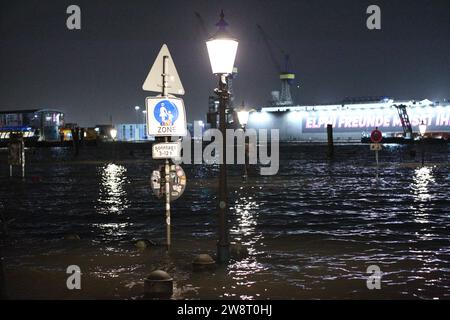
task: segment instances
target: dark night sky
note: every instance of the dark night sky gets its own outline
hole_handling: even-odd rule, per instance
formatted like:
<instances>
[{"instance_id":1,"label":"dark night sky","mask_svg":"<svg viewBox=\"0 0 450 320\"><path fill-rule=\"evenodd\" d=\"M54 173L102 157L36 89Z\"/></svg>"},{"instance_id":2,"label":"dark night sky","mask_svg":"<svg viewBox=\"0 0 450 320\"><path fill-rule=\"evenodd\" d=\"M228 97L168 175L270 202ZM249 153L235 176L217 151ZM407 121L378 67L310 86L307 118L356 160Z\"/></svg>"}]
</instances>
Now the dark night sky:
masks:
<instances>
[{"instance_id":1,"label":"dark night sky","mask_svg":"<svg viewBox=\"0 0 450 320\"><path fill-rule=\"evenodd\" d=\"M450 0L422 0L414 1L392 0L351 0L334 1L314 0L202 1L100 0L72 0L0 1L0 110L36 107L58 108L66 112L66 120L84 125L108 123L111 114L114 122L132 122L135 118L133 106L144 105L144 98L152 93L142 91L141 86L162 44L168 44L186 91L184 98L189 120L203 119L207 108L207 99L217 82L211 72L202 30L194 14L195 10L202 15L210 32L214 32L220 9L224 9L231 31L240 42L236 64L240 73L235 83L236 102L244 101L249 105L260 106L270 100L270 91L279 89L278 75L255 24L261 24L275 45L290 53L292 68L302 86L293 93L295 101L301 103L336 102L347 96L364 96L385 95L399 99L420 98L439 99L450 98ZM82 31L69 31L66 27L66 7L71 4L80 5L82 12ZM366 8L371 4L380 5L382 12L382 31L369 31L366 27Z\"/></svg>"}]
</instances>

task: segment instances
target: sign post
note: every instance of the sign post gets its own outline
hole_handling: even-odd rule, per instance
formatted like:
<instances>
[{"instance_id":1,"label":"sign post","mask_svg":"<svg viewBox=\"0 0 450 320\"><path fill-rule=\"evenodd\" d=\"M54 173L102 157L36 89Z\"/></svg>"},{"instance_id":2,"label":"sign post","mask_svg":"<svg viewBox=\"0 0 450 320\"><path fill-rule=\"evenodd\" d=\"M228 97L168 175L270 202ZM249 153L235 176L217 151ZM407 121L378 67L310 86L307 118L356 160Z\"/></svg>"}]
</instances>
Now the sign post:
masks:
<instances>
[{"instance_id":1,"label":"sign post","mask_svg":"<svg viewBox=\"0 0 450 320\"><path fill-rule=\"evenodd\" d=\"M148 97L146 100L146 108L147 136L164 137L164 143L159 143L152 146L152 157L155 159L165 159L164 170L160 170L158 175L155 170L152 176L152 188L154 192L158 197L164 195L165 203L166 241L168 251L171 245L171 207L170 202L176 198L171 197L174 179L171 179L171 166L170 159L179 157L181 147L179 143L169 143L169 136L186 136L186 118L183 100L170 95L169 93L183 95L184 90L167 46L163 45L143 85L143 90L157 92L162 94L156 97ZM164 188L160 183L164 175ZM184 185L185 187L186 179L184 175Z\"/></svg>"},{"instance_id":2,"label":"sign post","mask_svg":"<svg viewBox=\"0 0 450 320\"><path fill-rule=\"evenodd\" d=\"M21 166L21 172L22 178L25 178L25 150L23 136L22 134L11 134L10 138L10 142L8 144L8 160L10 172L10 177L14 176L13 175L13 166Z\"/></svg>"},{"instance_id":3,"label":"sign post","mask_svg":"<svg viewBox=\"0 0 450 320\"><path fill-rule=\"evenodd\" d=\"M382 140L382 132L377 128L371 132L371 136L370 137L372 142L370 145L370 150L375 151L376 167L376 177L378 180L378 172L379 166L378 153L382 148L380 143Z\"/></svg>"}]
</instances>

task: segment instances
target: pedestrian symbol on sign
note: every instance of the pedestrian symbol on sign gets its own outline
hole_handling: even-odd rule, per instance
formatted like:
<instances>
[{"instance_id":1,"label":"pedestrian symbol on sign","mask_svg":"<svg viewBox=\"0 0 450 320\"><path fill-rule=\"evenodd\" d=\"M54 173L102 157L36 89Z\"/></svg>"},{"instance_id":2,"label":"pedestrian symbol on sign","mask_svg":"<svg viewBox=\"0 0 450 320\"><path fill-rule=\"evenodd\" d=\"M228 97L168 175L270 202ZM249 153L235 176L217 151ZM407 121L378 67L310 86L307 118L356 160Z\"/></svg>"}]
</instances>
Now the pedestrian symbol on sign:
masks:
<instances>
[{"instance_id":1,"label":"pedestrian symbol on sign","mask_svg":"<svg viewBox=\"0 0 450 320\"><path fill-rule=\"evenodd\" d=\"M165 137L172 136L186 136L186 118L184 105L182 99L176 98L171 96L165 97L157 96L159 97L149 97L146 99L147 121L147 132L148 136L161 136Z\"/></svg>"},{"instance_id":2,"label":"pedestrian symbol on sign","mask_svg":"<svg viewBox=\"0 0 450 320\"><path fill-rule=\"evenodd\" d=\"M155 119L159 122L161 126L172 126L177 119L178 117L178 110L177 106L168 100L163 100L158 103L155 107L154 111L154 115Z\"/></svg>"}]
</instances>

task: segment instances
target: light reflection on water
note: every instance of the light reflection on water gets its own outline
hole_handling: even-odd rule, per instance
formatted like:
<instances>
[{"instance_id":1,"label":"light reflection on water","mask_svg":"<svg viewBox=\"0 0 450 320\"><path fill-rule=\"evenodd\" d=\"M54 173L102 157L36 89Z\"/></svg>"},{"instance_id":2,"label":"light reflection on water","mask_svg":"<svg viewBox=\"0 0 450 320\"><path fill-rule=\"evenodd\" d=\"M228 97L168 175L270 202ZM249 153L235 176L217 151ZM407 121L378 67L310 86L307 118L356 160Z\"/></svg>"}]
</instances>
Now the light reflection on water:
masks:
<instances>
[{"instance_id":1,"label":"light reflection on water","mask_svg":"<svg viewBox=\"0 0 450 320\"><path fill-rule=\"evenodd\" d=\"M267 177L253 174L245 184L240 180L241 168L229 167L229 185L231 241L239 243L248 252L232 260L232 264L211 274L196 276L187 266L197 252L215 254L216 229L215 204L217 173L215 167L183 165L188 177L188 188L183 196L173 204L173 234L174 252L169 263L155 248L138 253L131 239L147 238L157 243L165 240L162 201L152 195L148 182L151 171L160 164L151 161L151 152L137 152L137 146L122 146L120 164L99 165L97 159L111 153L101 149L90 149L85 154L87 160L31 162L27 169L30 176L42 176L42 182L29 181L11 185L8 180L0 185L1 200L10 215L18 219L14 223L14 235L25 240L7 252L12 267L24 268L30 264L47 268L50 260L42 260L42 252L74 252L64 241L53 242L67 233L79 233L82 240L76 259L86 259L87 254L95 271L111 279L108 283L122 291L119 296L129 298L131 293L122 285L144 278L151 268L168 265L184 287L179 296L185 298L238 297L242 299L281 298L359 298L450 297L450 271L448 264L450 255L449 170L447 159L450 149L434 153L436 166L420 167L410 159L406 149L392 150L388 148L381 153L380 180L374 183L374 158L367 146L336 146L336 160L325 160L325 147L295 146L281 153L279 175ZM374 263L380 266L385 276L380 294L367 290L365 278L367 266ZM52 159L44 154L50 150L37 150L40 159ZM60 263L60 255L51 260Z\"/></svg>"},{"instance_id":2,"label":"light reflection on water","mask_svg":"<svg viewBox=\"0 0 450 320\"><path fill-rule=\"evenodd\" d=\"M428 185L435 182L432 172L432 168L426 167L422 167L415 169L414 182L412 188L416 197L420 201L431 200L431 195L429 192Z\"/></svg>"},{"instance_id":3,"label":"light reflection on water","mask_svg":"<svg viewBox=\"0 0 450 320\"><path fill-rule=\"evenodd\" d=\"M430 222L428 218L429 215L427 202L432 201L432 194L429 189L429 185L435 182L434 178L432 174L432 169L428 167L422 167L415 169L414 174L412 188L415 197L414 201L417 205L415 213L415 217L414 221L418 223L428 223Z\"/></svg>"},{"instance_id":4,"label":"light reflection on water","mask_svg":"<svg viewBox=\"0 0 450 320\"><path fill-rule=\"evenodd\" d=\"M126 223L97 223L92 225L94 226L92 227L97 227L103 233L107 236L114 236L118 237L127 235L127 233L126 228L132 224Z\"/></svg>"},{"instance_id":5,"label":"light reflection on water","mask_svg":"<svg viewBox=\"0 0 450 320\"><path fill-rule=\"evenodd\" d=\"M101 168L101 176L98 201L99 205L96 208L98 213L103 214L122 214L124 209L128 208L128 204L127 195L125 190L125 186L127 182L126 173L126 168L120 165L110 163Z\"/></svg>"},{"instance_id":6,"label":"light reflection on water","mask_svg":"<svg viewBox=\"0 0 450 320\"><path fill-rule=\"evenodd\" d=\"M237 195L242 194L242 196L236 198L234 206L236 220L235 224L230 230L233 238L238 244L238 248L244 247L246 249L248 256L235 262L229 266L229 274L236 282L236 286L243 286L249 288L256 283L250 277L267 269L264 265L257 261L257 257L265 252L261 250L263 237L262 233L257 230L259 211L259 204L251 195L251 193L246 195L245 187L241 187ZM239 297L244 300L250 300L258 297L250 295L243 295Z\"/></svg>"},{"instance_id":7,"label":"light reflection on water","mask_svg":"<svg viewBox=\"0 0 450 320\"><path fill-rule=\"evenodd\" d=\"M127 169L123 166L110 163L100 169L101 178L99 182L99 194L96 207L97 213L104 215L114 215L119 216L123 214L124 210L128 208L129 203L125 186L128 182L126 175ZM109 237L113 238L118 237L122 237L127 235L126 229L131 224L127 223L111 222L106 221L101 223L95 223L91 226L98 229L101 234L105 237Z\"/></svg>"}]
</instances>

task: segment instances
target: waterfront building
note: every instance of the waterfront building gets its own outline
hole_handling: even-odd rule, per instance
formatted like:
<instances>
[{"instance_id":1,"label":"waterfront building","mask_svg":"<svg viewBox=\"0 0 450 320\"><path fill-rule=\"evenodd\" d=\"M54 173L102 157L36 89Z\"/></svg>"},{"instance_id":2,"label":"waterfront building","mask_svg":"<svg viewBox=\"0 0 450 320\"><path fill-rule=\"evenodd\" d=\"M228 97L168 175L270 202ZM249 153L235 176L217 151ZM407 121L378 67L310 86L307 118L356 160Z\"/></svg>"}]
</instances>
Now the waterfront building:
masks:
<instances>
[{"instance_id":1,"label":"waterfront building","mask_svg":"<svg viewBox=\"0 0 450 320\"><path fill-rule=\"evenodd\" d=\"M0 140L9 139L10 134L20 132L27 139L34 139L40 141L55 141L60 140L59 128L63 126L64 122L64 113L60 111L51 109L29 109L23 110L0 111Z\"/></svg>"},{"instance_id":2,"label":"waterfront building","mask_svg":"<svg viewBox=\"0 0 450 320\"><path fill-rule=\"evenodd\" d=\"M143 141L154 140L154 137L151 137L147 136L147 128L146 124L145 124L139 123L141 124L119 124L116 126L117 132L117 140L120 141Z\"/></svg>"}]
</instances>

